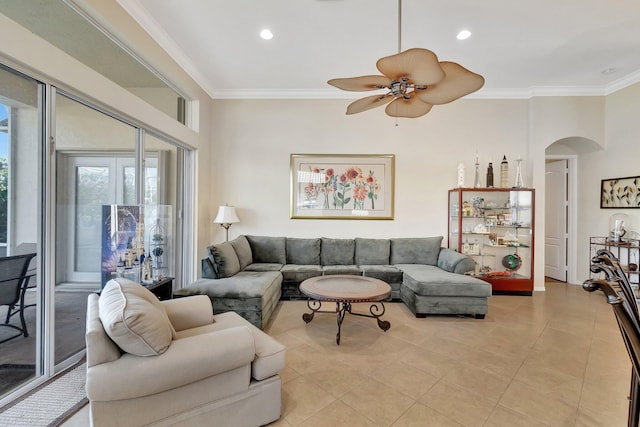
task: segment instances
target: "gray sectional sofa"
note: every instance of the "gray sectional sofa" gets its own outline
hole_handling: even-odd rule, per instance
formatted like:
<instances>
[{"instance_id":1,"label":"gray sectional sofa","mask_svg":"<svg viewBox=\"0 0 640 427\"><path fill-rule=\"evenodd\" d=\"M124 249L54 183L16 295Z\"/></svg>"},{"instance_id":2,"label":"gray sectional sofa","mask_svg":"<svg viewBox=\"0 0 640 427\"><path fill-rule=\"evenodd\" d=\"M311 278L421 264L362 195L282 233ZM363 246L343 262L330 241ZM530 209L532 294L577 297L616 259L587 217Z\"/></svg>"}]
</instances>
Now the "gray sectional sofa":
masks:
<instances>
[{"instance_id":1,"label":"gray sectional sofa","mask_svg":"<svg viewBox=\"0 0 640 427\"><path fill-rule=\"evenodd\" d=\"M487 312L487 300L491 293L491 284L464 274L474 269L475 263L470 257L440 246L443 237L374 239L368 238L343 239L329 238L297 238L248 235L208 247L209 255L202 260L202 279L173 293L176 297L202 294L210 297L215 313L235 311L261 329L266 324L280 299L295 299L303 297L299 291L299 283L314 276L342 274L363 275L377 278L389 283L392 289L391 300L402 300L418 318L431 314L454 314L471 315L481 319Z\"/></svg>"}]
</instances>

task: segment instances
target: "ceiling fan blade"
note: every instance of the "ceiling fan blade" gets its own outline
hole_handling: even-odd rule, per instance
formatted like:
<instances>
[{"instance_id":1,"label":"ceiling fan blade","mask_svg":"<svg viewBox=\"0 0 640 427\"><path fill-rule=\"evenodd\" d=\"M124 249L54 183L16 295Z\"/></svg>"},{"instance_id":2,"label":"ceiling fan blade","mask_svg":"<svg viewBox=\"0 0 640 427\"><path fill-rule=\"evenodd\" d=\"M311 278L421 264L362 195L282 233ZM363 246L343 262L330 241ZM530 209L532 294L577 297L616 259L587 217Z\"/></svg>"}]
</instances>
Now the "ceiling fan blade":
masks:
<instances>
[{"instance_id":1,"label":"ceiling fan blade","mask_svg":"<svg viewBox=\"0 0 640 427\"><path fill-rule=\"evenodd\" d=\"M436 55L432 51L421 48L412 48L400 53L382 58L377 61L376 65L379 71L390 79L395 80L405 77L411 82L415 84L426 85L431 85L440 81L445 77L445 73L442 69Z\"/></svg>"},{"instance_id":2,"label":"ceiling fan blade","mask_svg":"<svg viewBox=\"0 0 640 427\"><path fill-rule=\"evenodd\" d=\"M371 75L364 76L349 78L338 78L329 80L327 83L342 90L353 91L364 91L388 88L391 84L391 80L385 76Z\"/></svg>"},{"instance_id":3,"label":"ceiling fan blade","mask_svg":"<svg viewBox=\"0 0 640 427\"><path fill-rule=\"evenodd\" d=\"M423 90L417 90L416 95L424 102L436 105L445 104L455 100L478 90L484 85L484 78L480 75L472 72L457 63L451 62L442 62L441 65L446 75L443 80L430 86Z\"/></svg>"},{"instance_id":4,"label":"ceiling fan blade","mask_svg":"<svg viewBox=\"0 0 640 427\"><path fill-rule=\"evenodd\" d=\"M346 114L349 115L358 113L381 106L391 101L394 97L390 93L385 95L375 95L366 97L358 100L350 104L347 108Z\"/></svg>"},{"instance_id":5,"label":"ceiling fan blade","mask_svg":"<svg viewBox=\"0 0 640 427\"><path fill-rule=\"evenodd\" d=\"M411 93L409 99L402 98L398 98L387 106L385 110L386 114L392 117L417 118L426 114L432 109L432 105L421 101L415 94Z\"/></svg>"}]
</instances>

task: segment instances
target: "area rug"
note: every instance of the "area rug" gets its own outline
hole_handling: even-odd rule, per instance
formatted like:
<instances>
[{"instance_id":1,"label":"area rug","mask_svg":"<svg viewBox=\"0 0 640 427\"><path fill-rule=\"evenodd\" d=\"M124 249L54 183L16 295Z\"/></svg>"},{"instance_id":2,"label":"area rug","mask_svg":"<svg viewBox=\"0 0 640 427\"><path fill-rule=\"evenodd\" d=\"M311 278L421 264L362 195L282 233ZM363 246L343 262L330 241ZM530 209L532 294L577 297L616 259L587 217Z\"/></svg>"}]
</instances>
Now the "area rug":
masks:
<instances>
[{"instance_id":1,"label":"area rug","mask_svg":"<svg viewBox=\"0 0 640 427\"><path fill-rule=\"evenodd\" d=\"M0 414L0 426L22 427L47 426L58 426L71 415L87 403L85 388L86 370L86 362L82 364L46 384Z\"/></svg>"}]
</instances>

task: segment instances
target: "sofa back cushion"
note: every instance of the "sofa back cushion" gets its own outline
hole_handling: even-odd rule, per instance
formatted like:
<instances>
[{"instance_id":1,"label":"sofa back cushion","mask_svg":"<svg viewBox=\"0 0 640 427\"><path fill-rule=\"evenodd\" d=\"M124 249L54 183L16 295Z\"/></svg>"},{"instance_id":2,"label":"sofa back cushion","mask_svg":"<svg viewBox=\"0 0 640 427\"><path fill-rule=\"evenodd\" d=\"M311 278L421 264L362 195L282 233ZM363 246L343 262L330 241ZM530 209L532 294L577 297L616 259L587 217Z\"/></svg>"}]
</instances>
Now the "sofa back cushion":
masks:
<instances>
[{"instance_id":1,"label":"sofa back cushion","mask_svg":"<svg viewBox=\"0 0 640 427\"><path fill-rule=\"evenodd\" d=\"M232 245L228 242L224 242L219 244L213 245L208 248L210 255L210 259L213 258L214 268L217 278L223 278L230 277L236 274L240 271L240 262Z\"/></svg>"},{"instance_id":2,"label":"sofa back cushion","mask_svg":"<svg viewBox=\"0 0 640 427\"><path fill-rule=\"evenodd\" d=\"M98 303L100 320L107 334L124 352L140 356L154 356L164 353L169 347L172 341L174 332L165 309L156 296L140 284L122 278L108 281L101 293Z\"/></svg>"},{"instance_id":3,"label":"sofa back cushion","mask_svg":"<svg viewBox=\"0 0 640 427\"><path fill-rule=\"evenodd\" d=\"M250 245L247 239L243 234L235 239L229 242L234 249L238 258L240 266L240 270L243 270L249 265L253 262L252 253Z\"/></svg>"},{"instance_id":4,"label":"sofa back cushion","mask_svg":"<svg viewBox=\"0 0 640 427\"><path fill-rule=\"evenodd\" d=\"M320 265L320 258L321 240L318 238L286 238L286 264L307 265Z\"/></svg>"},{"instance_id":5,"label":"sofa back cushion","mask_svg":"<svg viewBox=\"0 0 640 427\"><path fill-rule=\"evenodd\" d=\"M438 235L437 237L419 238L399 238L391 239L391 251L390 260L391 264L416 264L437 265L438 256L440 251L440 247L443 237Z\"/></svg>"},{"instance_id":6,"label":"sofa back cushion","mask_svg":"<svg viewBox=\"0 0 640 427\"><path fill-rule=\"evenodd\" d=\"M379 239L357 238L355 240L355 264L360 265L388 265L390 257L390 239Z\"/></svg>"},{"instance_id":7,"label":"sofa back cushion","mask_svg":"<svg viewBox=\"0 0 640 427\"><path fill-rule=\"evenodd\" d=\"M257 236L246 236L251 248L253 260L254 263L273 263L286 264L286 241L285 237Z\"/></svg>"},{"instance_id":8,"label":"sofa back cushion","mask_svg":"<svg viewBox=\"0 0 640 427\"><path fill-rule=\"evenodd\" d=\"M353 265L354 263L355 243L353 239L342 239L324 238L323 236L321 246L321 259L322 265Z\"/></svg>"}]
</instances>

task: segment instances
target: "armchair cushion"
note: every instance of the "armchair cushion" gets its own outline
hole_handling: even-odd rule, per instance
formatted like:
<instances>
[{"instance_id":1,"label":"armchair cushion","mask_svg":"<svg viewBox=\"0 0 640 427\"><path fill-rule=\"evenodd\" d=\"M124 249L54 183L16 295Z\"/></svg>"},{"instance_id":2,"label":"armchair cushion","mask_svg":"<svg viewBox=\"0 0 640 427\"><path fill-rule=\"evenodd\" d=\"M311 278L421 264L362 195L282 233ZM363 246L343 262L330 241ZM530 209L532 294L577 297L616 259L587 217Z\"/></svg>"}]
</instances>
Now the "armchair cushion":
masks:
<instances>
[{"instance_id":1,"label":"armchair cushion","mask_svg":"<svg viewBox=\"0 0 640 427\"><path fill-rule=\"evenodd\" d=\"M124 352L140 356L154 356L164 353L170 346L174 332L164 307L157 298L147 289L141 285L126 279L115 279L109 281L103 290L99 299L99 314L101 322L107 334Z\"/></svg>"},{"instance_id":2,"label":"armchair cushion","mask_svg":"<svg viewBox=\"0 0 640 427\"><path fill-rule=\"evenodd\" d=\"M169 319L176 332L211 324L214 322L211 301L206 295L195 295L190 298L180 298L162 301L161 302L165 309Z\"/></svg>"},{"instance_id":3,"label":"armchair cushion","mask_svg":"<svg viewBox=\"0 0 640 427\"><path fill-rule=\"evenodd\" d=\"M251 331L245 324L223 330L209 332L177 339L165 353L157 357L140 359L140 357L130 354L125 354L116 361L95 366L87 373L87 395L91 400L106 401L120 400L152 395L192 383L208 377L242 367L247 366L246 388L249 382L249 366L255 357L256 347Z\"/></svg>"}]
</instances>

